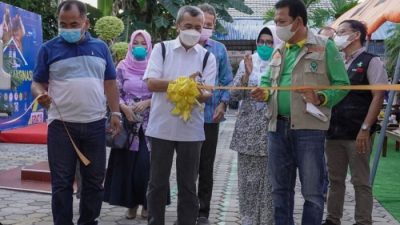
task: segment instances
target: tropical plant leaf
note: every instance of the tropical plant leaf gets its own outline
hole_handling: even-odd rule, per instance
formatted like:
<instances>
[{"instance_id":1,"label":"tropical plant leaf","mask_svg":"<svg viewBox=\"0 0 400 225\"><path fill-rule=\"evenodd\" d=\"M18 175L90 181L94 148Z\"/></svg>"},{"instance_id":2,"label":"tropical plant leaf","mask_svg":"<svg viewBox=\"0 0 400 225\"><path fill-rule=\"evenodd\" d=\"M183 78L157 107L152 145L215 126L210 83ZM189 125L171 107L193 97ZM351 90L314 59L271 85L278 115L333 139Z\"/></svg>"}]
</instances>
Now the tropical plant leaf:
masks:
<instances>
[{"instance_id":1,"label":"tropical plant leaf","mask_svg":"<svg viewBox=\"0 0 400 225\"><path fill-rule=\"evenodd\" d=\"M310 23L312 27L322 27L326 25L330 20L333 20L338 18L343 14L353 7L358 4L358 0L330 0L331 8L329 9L322 8L318 8L314 9L309 13Z\"/></svg>"},{"instance_id":2,"label":"tropical plant leaf","mask_svg":"<svg viewBox=\"0 0 400 225\"><path fill-rule=\"evenodd\" d=\"M239 11L244 13L249 14L249 15L254 13L252 9L245 4L243 0L230 0L226 2L230 5L229 6Z\"/></svg>"},{"instance_id":3,"label":"tropical plant leaf","mask_svg":"<svg viewBox=\"0 0 400 225\"><path fill-rule=\"evenodd\" d=\"M102 12L103 16L108 16L112 15L113 1L114 0L97 0L97 5L98 9Z\"/></svg>"},{"instance_id":4,"label":"tropical plant leaf","mask_svg":"<svg viewBox=\"0 0 400 225\"><path fill-rule=\"evenodd\" d=\"M228 33L224 26L218 21L217 22L216 26L215 31L220 34L226 34Z\"/></svg>"},{"instance_id":5,"label":"tropical plant leaf","mask_svg":"<svg viewBox=\"0 0 400 225\"><path fill-rule=\"evenodd\" d=\"M266 11L263 18L265 23L270 22L268 21L273 21L275 16L275 11L274 9L270 9Z\"/></svg>"},{"instance_id":6,"label":"tropical plant leaf","mask_svg":"<svg viewBox=\"0 0 400 225\"><path fill-rule=\"evenodd\" d=\"M141 9L144 9L146 4L146 0L137 0L138 3Z\"/></svg>"},{"instance_id":7,"label":"tropical plant leaf","mask_svg":"<svg viewBox=\"0 0 400 225\"><path fill-rule=\"evenodd\" d=\"M314 9L310 14L311 26L314 27L324 27L329 20L333 18L333 16L334 12L331 10L330 9L318 8L319 9Z\"/></svg>"},{"instance_id":8,"label":"tropical plant leaf","mask_svg":"<svg viewBox=\"0 0 400 225\"><path fill-rule=\"evenodd\" d=\"M336 18L338 18L346 12L358 4L358 1L356 0L351 0L353 1L348 1L344 4L340 5L342 6L337 8L335 7L334 9L336 12L334 16ZM336 0L332 0L330 1L334 1Z\"/></svg>"},{"instance_id":9,"label":"tropical plant leaf","mask_svg":"<svg viewBox=\"0 0 400 225\"><path fill-rule=\"evenodd\" d=\"M389 31L391 34L385 41L387 60L386 66L388 73L389 76L393 76L395 69L400 50L400 41L399 43L400 37L400 24L396 24L394 28Z\"/></svg>"},{"instance_id":10,"label":"tropical plant leaf","mask_svg":"<svg viewBox=\"0 0 400 225\"><path fill-rule=\"evenodd\" d=\"M159 0L159 3L175 18L176 18L178 10L179 10L179 5L177 5L174 1L170 0Z\"/></svg>"},{"instance_id":11,"label":"tropical plant leaf","mask_svg":"<svg viewBox=\"0 0 400 225\"><path fill-rule=\"evenodd\" d=\"M227 22L233 22L233 19L229 13L225 10L216 10L219 18Z\"/></svg>"},{"instance_id":12,"label":"tropical plant leaf","mask_svg":"<svg viewBox=\"0 0 400 225\"><path fill-rule=\"evenodd\" d=\"M233 8L244 13L253 13L253 11L246 5L244 0L118 0L114 0L114 14L122 18L125 23L126 29L120 40L121 41L128 41L129 33L134 30L140 28L145 29L150 32L154 41L167 40L176 37L176 29L174 26L174 21L176 18L179 8L184 5L198 5L204 3L208 3L216 9L218 19L233 23L233 19L228 11L229 8ZM222 33L226 33L226 31L220 23L217 22L216 31ZM143 6L143 1L147 3ZM145 25L146 23L146 28L141 28Z\"/></svg>"},{"instance_id":13,"label":"tropical plant leaf","mask_svg":"<svg viewBox=\"0 0 400 225\"><path fill-rule=\"evenodd\" d=\"M168 28L170 24L170 21L166 19L166 18L162 16L159 16L155 18L154 21L155 24L157 28Z\"/></svg>"},{"instance_id":14,"label":"tropical plant leaf","mask_svg":"<svg viewBox=\"0 0 400 225\"><path fill-rule=\"evenodd\" d=\"M87 15L89 19L91 25L92 24L96 24L97 20L101 18L103 16L102 12L98 9L88 4L86 4L87 8ZM91 26L89 27L89 31L93 36L97 37L95 32L94 31L94 26Z\"/></svg>"},{"instance_id":15,"label":"tropical plant leaf","mask_svg":"<svg viewBox=\"0 0 400 225\"><path fill-rule=\"evenodd\" d=\"M185 0L173 0L173 1L176 5L181 6L185 5L186 1L185 3Z\"/></svg>"},{"instance_id":16,"label":"tropical plant leaf","mask_svg":"<svg viewBox=\"0 0 400 225\"><path fill-rule=\"evenodd\" d=\"M303 0L304 4L305 4L306 8L308 8L313 4L319 3L321 1L319 0Z\"/></svg>"}]
</instances>

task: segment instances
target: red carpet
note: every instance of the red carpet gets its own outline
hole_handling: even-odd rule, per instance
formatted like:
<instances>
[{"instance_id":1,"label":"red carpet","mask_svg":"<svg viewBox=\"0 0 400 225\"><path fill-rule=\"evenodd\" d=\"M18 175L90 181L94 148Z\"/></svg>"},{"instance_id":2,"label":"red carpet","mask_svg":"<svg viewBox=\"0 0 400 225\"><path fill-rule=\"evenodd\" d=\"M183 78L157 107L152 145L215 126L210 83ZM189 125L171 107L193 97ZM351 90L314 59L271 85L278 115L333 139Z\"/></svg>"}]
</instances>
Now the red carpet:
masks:
<instances>
[{"instance_id":1,"label":"red carpet","mask_svg":"<svg viewBox=\"0 0 400 225\"><path fill-rule=\"evenodd\" d=\"M46 123L42 123L40 124L30 125L30 126L19 128L14 129L0 132L0 142L13 143L39 144L46 144L47 142L47 125Z\"/></svg>"}]
</instances>

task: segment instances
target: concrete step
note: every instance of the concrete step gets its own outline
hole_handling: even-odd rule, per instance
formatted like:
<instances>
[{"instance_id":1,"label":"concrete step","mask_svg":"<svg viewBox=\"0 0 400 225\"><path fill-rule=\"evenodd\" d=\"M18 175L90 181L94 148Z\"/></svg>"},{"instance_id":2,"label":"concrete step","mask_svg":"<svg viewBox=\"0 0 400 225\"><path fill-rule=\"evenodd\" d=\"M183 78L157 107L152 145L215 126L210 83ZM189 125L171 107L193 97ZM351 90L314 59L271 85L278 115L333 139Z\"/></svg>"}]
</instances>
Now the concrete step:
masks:
<instances>
[{"instance_id":1,"label":"concrete step","mask_svg":"<svg viewBox=\"0 0 400 225\"><path fill-rule=\"evenodd\" d=\"M32 165L30 166L23 167L21 170L21 180L27 180L45 182L50 182L51 180L49 165L47 161L43 161Z\"/></svg>"}]
</instances>

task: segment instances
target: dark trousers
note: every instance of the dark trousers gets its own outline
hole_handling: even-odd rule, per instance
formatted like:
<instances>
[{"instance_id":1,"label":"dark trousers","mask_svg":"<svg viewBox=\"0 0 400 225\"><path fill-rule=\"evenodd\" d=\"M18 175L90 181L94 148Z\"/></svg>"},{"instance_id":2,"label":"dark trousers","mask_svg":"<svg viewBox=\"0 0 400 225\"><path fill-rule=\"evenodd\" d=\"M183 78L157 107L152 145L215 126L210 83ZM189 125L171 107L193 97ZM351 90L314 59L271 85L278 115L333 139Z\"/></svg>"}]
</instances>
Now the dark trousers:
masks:
<instances>
[{"instance_id":1,"label":"dark trousers","mask_svg":"<svg viewBox=\"0 0 400 225\"><path fill-rule=\"evenodd\" d=\"M106 150L105 143L105 121L104 119L89 123L66 123L68 129L75 143L81 151L91 162L88 166L80 165L80 171L82 180L81 195L79 214L78 225L97 225L96 219L100 214L103 197L103 181L105 173ZM51 175L52 193L52 209L54 225L72 225L73 213L73 185L75 174L77 159L77 155L61 121L55 120L48 126L48 157Z\"/></svg>"},{"instance_id":2,"label":"dark trousers","mask_svg":"<svg viewBox=\"0 0 400 225\"><path fill-rule=\"evenodd\" d=\"M198 195L200 206L199 213L198 217L204 217L208 218L210 210L210 202L212 197L213 183L213 171L219 132L219 123L205 123L204 126L205 135L206 139L203 144L201 149L199 170Z\"/></svg>"},{"instance_id":3,"label":"dark trousers","mask_svg":"<svg viewBox=\"0 0 400 225\"><path fill-rule=\"evenodd\" d=\"M196 183L198 172L202 141L194 142L181 142L171 141L155 138L151 138L150 177L147 193L148 221L149 225L165 225L165 207L168 196L169 180L175 149L177 154L176 161L176 176L178 188L178 205L177 209L178 219L178 224L183 225L195 225L198 213L199 205L196 193Z\"/></svg>"}]
</instances>

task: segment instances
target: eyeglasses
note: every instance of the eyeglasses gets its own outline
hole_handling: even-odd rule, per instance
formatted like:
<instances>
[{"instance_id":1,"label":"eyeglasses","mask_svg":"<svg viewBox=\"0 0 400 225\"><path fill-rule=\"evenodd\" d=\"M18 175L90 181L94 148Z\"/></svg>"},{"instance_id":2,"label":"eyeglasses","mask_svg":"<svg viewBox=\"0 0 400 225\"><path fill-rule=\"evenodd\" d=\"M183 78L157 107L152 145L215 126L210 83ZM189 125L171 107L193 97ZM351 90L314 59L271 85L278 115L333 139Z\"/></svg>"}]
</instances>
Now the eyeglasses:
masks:
<instances>
[{"instance_id":1,"label":"eyeglasses","mask_svg":"<svg viewBox=\"0 0 400 225\"><path fill-rule=\"evenodd\" d=\"M356 30L352 29L348 29L350 30L340 30L335 33L335 36L342 36L346 34L350 34L356 32Z\"/></svg>"},{"instance_id":2,"label":"eyeglasses","mask_svg":"<svg viewBox=\"0 0 400 225\"><path fill-rule=\"evenodd\" d=\"M257 45L273 45L273 41L271 40L267 40L263 41L265 40L261 40L257 42Z\"/></svg>"}]
</instances>

